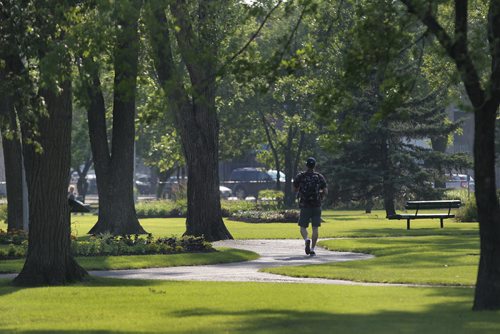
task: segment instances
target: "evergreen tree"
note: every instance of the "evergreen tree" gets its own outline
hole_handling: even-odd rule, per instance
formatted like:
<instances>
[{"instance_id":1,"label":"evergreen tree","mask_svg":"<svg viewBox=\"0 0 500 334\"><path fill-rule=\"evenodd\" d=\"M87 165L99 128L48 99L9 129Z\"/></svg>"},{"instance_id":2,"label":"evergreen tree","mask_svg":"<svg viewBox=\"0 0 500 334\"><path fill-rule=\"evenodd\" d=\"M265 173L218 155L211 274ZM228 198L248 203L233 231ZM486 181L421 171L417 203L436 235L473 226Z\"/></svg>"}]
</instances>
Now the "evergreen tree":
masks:
<instances>
[{"instance_id":1,"label":"evergreen tree","mask_svg":"<svg viewBox=\"0 0 500 334\"><path fill-rule=\"evenodd\" d=\"M434 187L434 181L442 179L445 170L454 167L467 167L467 159L461 156L448 156L421 145L426 140L437 137L447 137L460 126L447 121L446 110L448 86L432 87L423 69L423 52L426 41L424 32L410 19L404 16L388 2L376 3L368 1L353 6L350 27L341 39L345 41L338 51L344 55L342 63L334 62L329 65L341 73L338 77L325 81L324 92L319 101L322 106L322 113L326 120L334 120L330 124L331 131L325 134L331 140L330 147L337 154L331 163L333 178L341 184L339 192L344 199L354 198L370 204L374 197L382 197L387 215L392 216L396 213L395 203L397 199L408 198L438 199L443 195ZM389 22L381 28L378 22ZM336 98L330 99L333 90ZM410 26L414 29L401 29Z\"/></svg>"}]
</instances>

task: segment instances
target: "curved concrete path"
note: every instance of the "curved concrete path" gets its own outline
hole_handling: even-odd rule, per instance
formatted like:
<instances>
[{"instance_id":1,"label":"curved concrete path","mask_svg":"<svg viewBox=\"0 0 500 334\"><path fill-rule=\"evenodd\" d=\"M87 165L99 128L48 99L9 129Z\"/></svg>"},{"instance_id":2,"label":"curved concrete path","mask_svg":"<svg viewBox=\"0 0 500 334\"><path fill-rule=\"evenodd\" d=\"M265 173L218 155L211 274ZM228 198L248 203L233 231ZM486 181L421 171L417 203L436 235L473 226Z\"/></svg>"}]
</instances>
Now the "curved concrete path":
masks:
<instances>
[{"instance_id":1,"label":"curved concrete path","mask_svg":"<svg viewBox=\"0 0 500 334\"><path fill-rule=\"evenodd\" d=\"M315 257L307 256L304 251L304 242L300 240L227 240L213 243L215 247L225 247L243 249L258 253L261 257L254 261L209 265L125 270L93 271L89 274L96 276L129 279L178 280L203 281L264 282L303 283L358 285L385 285L374 283L361 283L348 281L312 278L304 278L292 277L260 272L259 269L282 266L294 266L358 260L373 258L372 255L344 252L333 252L317 247Z\"/></svg>"}]
</instances>

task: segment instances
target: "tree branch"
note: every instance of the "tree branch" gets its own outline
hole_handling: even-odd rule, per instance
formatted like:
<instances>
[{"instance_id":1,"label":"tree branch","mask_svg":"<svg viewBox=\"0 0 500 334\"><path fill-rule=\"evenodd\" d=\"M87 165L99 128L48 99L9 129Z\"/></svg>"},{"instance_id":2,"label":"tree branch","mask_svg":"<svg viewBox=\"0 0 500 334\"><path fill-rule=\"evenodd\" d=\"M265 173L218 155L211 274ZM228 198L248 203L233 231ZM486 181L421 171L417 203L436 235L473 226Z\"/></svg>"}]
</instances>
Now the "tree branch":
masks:
<instances>
[{"instance_id":1,"label":"tree branch","mask_svg":"<svg viewBox=\"0 0 500 334\"><path fill-rule=\"evenodd\" d=\"M467 0L455 0L455 46L456 52L467 53L467 40L468 30L467 17L468 11Z\"/></svg>"},{"instance_id":2,"label":"tree branch","mask_svg":"<svg viewBox=\"0 0 500 334\"><path fill-rule=\"evenodd\" d=\"M283 59L286 51L289 47L292 41L292 40L296 33L301 23L305 13L306 8L304 7L302 10L300 15L288 39L281 52L278 60L276 63L276 68L277 68Z\"/></svg>"},{"instance_id":3,"label":"tree branch","mask_svg":"<svg viewBox=\"0 0 500 334\"><path fill-rule=\"evenodd\" d=\"M280 0L266 15L256 31L252 34L250 38L243 47L239 50L224 63L217 71L217 76L221 75L226 67L231 63L244 52L260 33L260 32L263 28L272 14L283 2L283 0Z\"/></svg>"},{"instance_id":4,"label":"tree branch","mask_svg":"<svg viewBox=\"0 0 500 334\"><path fill-rule=\"evenodd\" d=\"M110 163L111 155L108 143L108 138L106 126L106 111L103 93L99 75L98 66L91 57L80 56L81 65L78 67L82 83L90 103L87 107L87 112L90 140L95 164L100 166L106 166Z\"/></svg>"},{"instance_id":5,"label":"tree branch","mask_svg":"<svg viewBox=\"0 0 500 334\"><path fill-rule=\"evenodd\" d=\"M448 54L454 61L461 76L471 102L475 108L479 108L484 104L486 99L484 90L481 86L480 78L467 49L467 41L466 34L467 24L463 21L467 19L467 7L466 0L455 0L455 7L456 19L455 34L458 39L455 43L444 28L437 22L436 18L432 15L431 10L416 5L414 0L401 0L406 6L409 12L418 17L429 29L436 37ZM465 48L462 44L465 43Z\"/></svg>"},{"instance_id":6,"label":"tree branch","mask_svg":"<svg viewBox=\"0 0 500 334\"><path fill-rule=\"evenodd\" d=\"M168 26L168 21L165 12L166 8L161 1L150 1L146 7L147 26L153 52L154 65L159 82L167 96L167 101L175 110L179 109L181 105L187 106L188 109L192 109L192 105L182 81L182 79L175 67L171 45L170 34ZM176 125L181 131L181 135L187 131L181 125L175 111L174 113L174 121Z\"/></svg>"},{"instance_id":7,"label":"tree branch","mask_svg":"<svg viewBox=\"0 0 500 334\"><path fill-rule=\"evenodd\" d=\"M201 87L207 78L204 78L202 74L208 69L204 69L199 62L199 52L203 53L207 51L202 48L201 42L196 35L194 31L187 12L186 13L187 4L185 0L177 0L171 2L170 7L172 13L176 20L175 22L179 28L175 30L181 56L187 68L192 85L196 87L201 85Z\"/></svg>"},{"instance_id":8,"label":"tree branch","mask_svg":"<svg viewBox=\"0 0 500 334\"><path fill-rule=\"evenodd\" d=\"M269 131L269 125L267 121L263 112L259 110L264 127L267 139L274 157L277 170L280 171L280 165L278 153L273 143L270 132ZM279 179L276 181L279 182Z\"/></svg>"}]
</instances>

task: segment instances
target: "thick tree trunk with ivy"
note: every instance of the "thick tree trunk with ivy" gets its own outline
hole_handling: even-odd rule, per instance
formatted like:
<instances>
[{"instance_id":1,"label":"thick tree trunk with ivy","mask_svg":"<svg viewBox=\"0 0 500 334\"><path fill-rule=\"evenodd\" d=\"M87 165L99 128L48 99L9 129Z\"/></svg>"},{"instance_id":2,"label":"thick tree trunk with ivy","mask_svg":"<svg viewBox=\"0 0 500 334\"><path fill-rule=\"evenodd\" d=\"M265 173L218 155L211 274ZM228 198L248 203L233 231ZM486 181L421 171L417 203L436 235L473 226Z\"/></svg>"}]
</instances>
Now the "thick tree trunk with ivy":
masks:
<instances>
[{"instance_id":1,"label":"thick tree trunk with ivy","mask_svg":"<svg viewBox=\"0 0 500 334\"><path fill-rule=\"evenodd\" d=\"M185 235L203 236L210 241L233 238L222 221L219 188L218 161L219 138L218 134L219 126L215 105L215 59L216 53L211 44L210 20L214 20L210 13L214 5L206 1L200 2L198 35L194 31L184 1L178 0L172 3L170 8L179 28L176 32L178 46L183 61L187 68L191 85L191 91L189 95L183 83L183 78L174 63L165 5L154 0L148 10L148 21L151 43L154 51L155 65L159 80L168 98L170 107L174 112L176 125L179 131L188 169L188 208Z\"/></svg>"},{"instance_id":2,"label":"thick tree trunk with ivy","mask_svg":"<svg viewBox=\"0 0 500 334\"><path fill-rule=\"evenodd\" d=\"M52 90L44 89L41 93L45 101L48 113L48 117L40 117L38 124L39 134L38 140L42 148L42 152L38 152L33 145L26 145L24 149L29 195L29 209L30 215L28 253L22 272L13 280L16 285L30 286L37 285L60 285L81 280L88 273L78 265L70 253L70 215L67 197L68 173L70 166L70 153L72 106L71 81L63 81L60 86L60 92L56 93Z\"/></svg>"},{"instance_id":3,"label":"thick tree trunk with ivy","mask_svg":"<svg viewBox=\"0 0 500 334\"><path fill-rule=\"evenodd\" d=\"M134 199L134 152L135 130L135 103L136 95L139 45L138 20L141 7L141 1L130 0L128 5L116 4L117 26L116 44L114 54L114 68L115 72L114 85L113 122L111 148L109 148L106 124L106 110L97 68L90 60L84 60L90 79L86 84L90 105L88 111L89 130L99 198L99 214L97 224L88 232L91 234L110 233L114 235L133 234L142 234L147 233L141 226L136 215Z\"/></svg>"}]
</instances>

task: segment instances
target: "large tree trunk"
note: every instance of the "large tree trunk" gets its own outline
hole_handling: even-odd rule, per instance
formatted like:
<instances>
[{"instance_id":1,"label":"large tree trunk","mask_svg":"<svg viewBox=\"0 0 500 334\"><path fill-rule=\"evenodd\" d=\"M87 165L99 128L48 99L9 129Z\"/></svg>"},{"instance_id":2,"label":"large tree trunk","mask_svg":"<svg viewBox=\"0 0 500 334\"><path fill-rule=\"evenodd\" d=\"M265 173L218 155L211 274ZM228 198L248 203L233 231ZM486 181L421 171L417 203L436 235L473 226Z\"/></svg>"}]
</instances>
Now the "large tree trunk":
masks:
<instances>
[{"instance_id":1,"label":"large tree trunk","mask_svg":"<svg viewBox=\"0 0 500 334\"><path fill-rule=\"evenodd\" d=\"M215 111L204 103L195 106L195 112L183 120L187 131L182 136L188 171L188 206L185 235L203 236L209 241L233 238L222 221L221 206L219 192L218 157L218 123Z\"/></svg>"},{"instance_id":2,"label":"large tree trunk","mask_svg":"<svg viewBox=\"0 0 500 334\"><path fill-rule=\"evenodd\" d=\"M263 123L264 128L266 135L267 140L272 153L275 164L275 167L277 171L276 188L277 191L281 190L281 182L280 178L281 166L278 152L273 142L270 131L270 125L269 125L264 113L260 110L261 119Z\"/></svg>"},{"instance_id":3,"label":"large tree trunk","mask_svg":"<svg viewBox=\"0 0 500 334\"><path fill-rule=\"evenodd\" d=\"M138 21L141 5L141 1L130 0L128 8L121 3L117 8L117 33L114 60L115 77L114 84L113 128L111 153L109 150L106 129L104 100L96 67L89 65L92 75L93 85L88 87L91 103L88 114L90 137L96 175L96 179L99 197L99 214L98 221L88 233L95 234L110 232L115 235L124 234L142 234L147 233L140 225L136 215L133 190L135 123L135 107L139 44Z\"/></svg>"},{"instance_id":4,"label":"large tree trunk","mask_svg":"<svg viewBox=\"0 0 500 334\"><path fill-rule=\"evenodd\" d=\"M164 191L166 184L166 183L172 174L173 174L174 170L172 167L170 170L164 171L158 173L158 185L156 189L156 199L160 199L165 198Z\"/></svg>"},{"instance_id":5,"label":"large tree trunk","mask_svg":"<svg viewBox=\"0 0 500 334\"><path fill-rule=\"evenodd\" d=\"M89 170L92 165L92 159L89 157L85 162L85 164L82 170L78 167L77 172L78 172L77 189L79 200L81 200L84 204L85 202L85 198L88 191L88 188L89 184L87 179L87 175Z\"/></svg>"},{"instance_id":6,"label":"large tree trunk","mask_svg":"<svg viewBox=\"0 0 500 334\"><path fill-rule=\"evenodd\" d=\"M475 191L480 227L481 252L473 307L475 310L500 309L500 213L498 201L496 194L495 169L495 149L494 145L496 116L499 103L490 102L475 110L474 158L474 166L476 182Z\"/></svg>"},{"instance_id":7,"label":"large tree trunk","mask_svg":"<svg viewBox=\"0 0 500 334\"><path fill-rule=\"evenodd\" d=\"M295 132L291 125L288 132L287 144L284 150L284 166L285 178L284 201L285 207L290 208L294 205L295 195L292 189L293 161L295 157L293 157L293 150L292 145Z\"/></svg>"},{"instance_id":8,"label":"large tree trunk","mask_svg":"<svg viewBox=\"0 0 500 334\"><path fill-rule=\"evenodd\" d=\"M21 272L14 280L15 285L59 285L81 280L86 274L85 270L77 264L70 253L70 220L69 207L67 199L68 173L70 166L70 156L72 104L71 81L64 81L61 85L61 91L58 96L52 91L45 89L41 92L47 105L48 117L39 119L39 141L43 148L43 153L38 153L33 146L25 146L24 150L29 194L29 209L30 215L28 251L26 261Z\"/></svg>"},{"instance_id":9,"label":"large tree trunk","mask_svg":"<svg viewBox=\"0 0 500 334\"><path fill-rule=\"evenodd\" d=\"M386 212L386 217L392 216L396 214L395 207L394 191L392 183L388 180L384 178L383 184L384 198L384 208Z\"/></svg>"},{"instance_id":10,"label":"large tree trunk","mask_svg":"<svg viewBox=\"0 0 500 334\"><path fill-rule=\"evenodd\" d=\"M11 100L10 96L5 95L0 98L0 113L7 124L2 132L2 141L4 156L5 171L7 194L7 217L8 231L23 230L23 192L22 151L14 105ZM6 137L6 131L10 131L11 136Z\"/></svg>"},{"instance_id":11,"label":"large tree trunk","mask_svg":"<svg viewBox=\"0 0 500 334\"><path fill-rule=\"evenodd\" d=\"M192 86L191 96L182 84L182 76L178 72L173 59L168 24L164 7L153 7L160 3L151 4L149 22L150 36L155 55L155 66L161 84L168 98L170 108L174 111L176 124L179 130L188 169L188 209L185 234L199 236L204 235L207 240L212 241L233 238L223 223L220 203L218 165L219 126L215 106L215 93L214 50L207 46L210 42L204 39L210 31L206 26L200 29L200 36L195 36L188 14L181 0L171 4L172 11L181 30L177 31L177 40L183 60L188 70ZM207 12L209 4L200 5L200 20L207 20ZM198 51L193 53L193 48Z\"/></svg>"}]
</instances>

